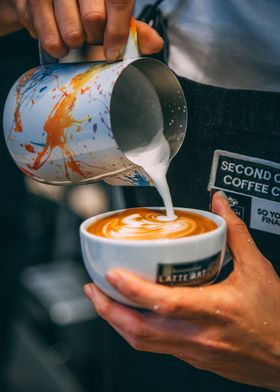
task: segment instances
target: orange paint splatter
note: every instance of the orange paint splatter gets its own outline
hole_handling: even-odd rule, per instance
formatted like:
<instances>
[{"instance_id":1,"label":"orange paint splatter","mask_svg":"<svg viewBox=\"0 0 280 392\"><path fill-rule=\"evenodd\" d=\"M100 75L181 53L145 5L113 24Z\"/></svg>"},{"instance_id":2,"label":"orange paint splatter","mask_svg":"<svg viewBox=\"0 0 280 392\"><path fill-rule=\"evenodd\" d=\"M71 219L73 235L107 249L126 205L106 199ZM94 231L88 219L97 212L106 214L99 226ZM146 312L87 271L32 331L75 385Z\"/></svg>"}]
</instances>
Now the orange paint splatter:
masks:
<instances>
[{"instance_id":1,"label":"orange paint splatter","mask_svg":"<svg viewBox=\"0 0 280 392\"><path fill-rule=\"evenodd\" d=\"M32 77L36 70L36 68L33 68L24 74L20 80L17 86L16 91L16 107L14 115L14 124L15 122L14 131L17 132L22 132L23 130L21 116L20 112L21 94L21 90L24 86L27 80Z\"/></svg>"},{"instance_id":2,"label":"orange paint splatter","mask_svg":"<svg viewBox=\"0 0 280 392\"><path fill-rule=\"evenodd\" d=\"M14 131L17 132L21 132L23 131L21 118L19 109L20 108L16 109L15 114L15 124Z\"/></svg>"},{"instance_id":3,"label":"orange paint splatter","mask_svg":"<svg viewBox=\"0 0 280 392\"><path fill-rule=\"evenodd\" d=\"M90 86L87 86L87 87L83 89L83 87L80 92L81 92L81 96L82 95L90 89Z\"/></svg>"},{"instance_id":4,"label":"orange paint splatter","mask_svg":"<svg viewBox=\"0 0 280 392\"><path fill-rule=\"evenodd\" d=\"M37 170L47 162L51 155L54 149L59 148L61 149L64 162L65 172L68 179L70 179L68 168L69 168L75 173L84 176L79 162L75 160L75 154L67 142L66 132L70 127L75 126L77 131L80 132L80 124L86 120L77 120L72 117L72 111L76 103L77 95L85 85L87 83L96 75L110 65L104 65L97 67L94 65L92 66L84 72L79 74L74 77L69 84L67 91L65 91L66 87L59 89L63 94L52 110L44 126L44 129L46 133L46 142L44 148L38 154L33 165L28 165L29 168L33 170Z\"/></svg>"},{"instance_id":5,"label":"orange paint splatter","mask_svg":"<svg viewBox=\"0 0 280 392\"><path fill-rule=\"evenodd\" d=\"M132 17L131 20L130 29L133 40L136 48L138 48L138 44L137 31L137 27L136 23L135 18Z\"/></svg>"},{"instance_id":6,"label":"orange paint splatter","mask_svg":"<svg viewBox=\"0 0 280 392\"><path fill-rule=\"evenodd\" d=\"M32 177L34 177L34 174L30 172L24 168L20 166L19 167L20 169L23 173Z\"/></svg>"},{"instance_id":7,"label":"orange paint splatter","mask_svg":"<svg viewBox=\"0 0 280 392\"><path fill-rule=\"evenodd\" d=\"M30 144L27 144L24 146L26 150L27 151L31 153L35 153L35 151L34 147Z\"/></svg>"}]
</instances>

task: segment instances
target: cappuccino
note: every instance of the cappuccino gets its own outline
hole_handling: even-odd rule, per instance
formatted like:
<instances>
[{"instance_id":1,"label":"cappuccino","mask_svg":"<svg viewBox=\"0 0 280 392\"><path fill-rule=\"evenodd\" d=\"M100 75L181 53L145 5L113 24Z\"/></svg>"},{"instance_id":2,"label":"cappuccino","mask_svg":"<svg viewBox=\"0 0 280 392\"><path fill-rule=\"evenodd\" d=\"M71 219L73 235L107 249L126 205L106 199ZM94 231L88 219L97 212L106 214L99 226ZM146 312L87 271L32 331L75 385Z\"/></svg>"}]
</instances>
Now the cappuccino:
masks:
<instances>
[{"instance_id":1,"label":"cappuccino","mask_svg":"<svg viewBox=\"0 0 280 392\"><path fill-rule=\"evenodd\" d=\"M88 232L94 235L109 239L118 240L146 240L169 239L176 239L205 233L217 229L217 224L208 218L204 216L191 212L182 210L175 210L176 219L166 220L165 210L160 210L145 208L133 208L110 214L90 224L87 229Z\"/></svg>"}]
</instances>

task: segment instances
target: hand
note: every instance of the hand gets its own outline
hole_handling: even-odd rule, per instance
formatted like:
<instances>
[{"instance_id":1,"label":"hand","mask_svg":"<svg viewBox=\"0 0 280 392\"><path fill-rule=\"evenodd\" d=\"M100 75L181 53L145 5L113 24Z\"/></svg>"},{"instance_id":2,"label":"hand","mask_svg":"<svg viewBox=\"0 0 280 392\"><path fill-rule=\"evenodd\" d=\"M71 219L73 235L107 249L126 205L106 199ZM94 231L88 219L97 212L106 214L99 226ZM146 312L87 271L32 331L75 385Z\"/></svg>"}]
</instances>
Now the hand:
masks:
<instances>
[{"instance_id":1,"label":"hand","mask_svg":"<svg viewBox=\"0 0 280 392\"><path fill-rule=\"evenodd\" d=\"M0 0L0 36L2 36L21 29L22 27L18 21L17 18L16 14L12 6L11 5L9 0Z\"/></svg>"},{"instance_id":2,"label":"hand","mask_svg":"<svg viewBox=\"0 0 280 392\"><path fill-rule=\"evenodd\" d=\"M213 199L213 211L224 218L228 225L228 244L234 257L234 269L230 276L222 282L211 286L193 288L168 287L150 283L128 272L121 270L111 270L107 277L108 282L123 295L148 311L140 312L112 301L92 284L85 286L85 292L95 305L98 313L136 349L143 351L170 354L200 369L210 371L232 380L273 390L280 391L280 280L269 261L258 250L245 225L231 210L226 199L218 192Z\"/></svg>"},{"instance_id":3,"label":"hand","mask_svg":"<svg viewBox=\"0 0 280 392\"><path fill-rule=\"evenodd\" d=\"M90 44L99 44L103 42L106 60L113 61L120 57L125 47L129 33L130 25L134 4L134 0L27 0L9 0L15 7L19 20L23 26L27 28L33 38L39 38L44 49L53 56L58 58L67 55L69 48L79 48L86 42ZM137 25L139 44L142 54L149 54L160 51L163 45L163 41L156 31L146 24L138 21Z\"/></svg>"}]
</instances>

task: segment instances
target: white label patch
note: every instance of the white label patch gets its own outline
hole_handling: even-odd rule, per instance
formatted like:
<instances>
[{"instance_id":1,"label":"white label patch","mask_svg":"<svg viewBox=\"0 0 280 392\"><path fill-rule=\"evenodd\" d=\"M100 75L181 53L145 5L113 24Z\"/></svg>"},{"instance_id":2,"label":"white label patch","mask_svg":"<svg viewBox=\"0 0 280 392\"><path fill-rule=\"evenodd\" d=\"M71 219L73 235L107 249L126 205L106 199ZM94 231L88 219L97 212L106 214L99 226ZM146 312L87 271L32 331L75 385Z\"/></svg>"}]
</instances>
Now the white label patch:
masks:
<instances>
[{"instance_id":1,"label":"white label patch","mask_svg":"<svg viewBox=\"0 0 280 392\"><path fill-rule=\"evenodd\" d=\"M250 228L256 229L271 233L280 235L280 203L278 203L261 199L253 198L251 208L251 213Z\"/></svg>"},{"instance_id":2,"label":"white label patch","mask_svg":"<svg viewBox=\"0 0 280 392\"><path fill-rule=\"evenodd\" d=\"M231 191L232 192L250 196L257 197L280 202L280 164L257 158L242 155L220 150L216 150L214 154L211 174L209 184L209 189L217 188Z\"/></svg>"},{"instance_id":3,"label":"white label patch","mask_svg":"<svg viewBox=\"0 0 280 392\"><path fill-rule=\"evenodd\" d=\"M229 198L231 206L237 215L241 217L250 228L259 230L276 235L280 235L280 164L275 162L238 154L221 150L216 150L214 154L211 173L208 188L209 191L216 189L221 189L225 191Z\"/></svg>"}]
</instances>

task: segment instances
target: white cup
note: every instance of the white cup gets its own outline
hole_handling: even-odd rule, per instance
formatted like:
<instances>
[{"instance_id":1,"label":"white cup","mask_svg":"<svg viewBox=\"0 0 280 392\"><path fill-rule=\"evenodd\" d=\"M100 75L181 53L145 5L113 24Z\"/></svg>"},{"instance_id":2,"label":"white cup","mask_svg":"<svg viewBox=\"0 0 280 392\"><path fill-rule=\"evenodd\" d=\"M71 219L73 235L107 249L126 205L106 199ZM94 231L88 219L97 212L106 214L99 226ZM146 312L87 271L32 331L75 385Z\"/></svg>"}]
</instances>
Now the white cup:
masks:
<instances>
[{"instance_id":1,"label":"white cup","mask_svg":"<svg viewBox=\"0 0 280 392\"><path fill-rule=\"evenodd\" d=\"M122 268L137 274L151 282L179 286L197 286L214 282L220 271L224 260L226 245L226 223L223 218L210 212L195 209L175 208L178 210L196 213L208 218L217 224L217 228L206 233L175 239L137 240L118 240L106 238L88 233L87 228L96 221L114 214L118 211L104 213L88 219L81 224L80 233L83 258L88 272L96 285L105 293L116 301L132 306L138 306L122 296L106 281L105 277L108 271L114 268ZM161 208L151 208L154 209L161 210Z\"/></svg>"}]
</instances>

